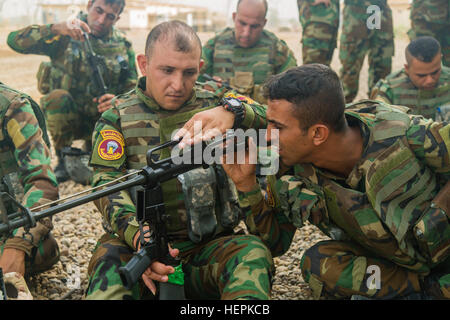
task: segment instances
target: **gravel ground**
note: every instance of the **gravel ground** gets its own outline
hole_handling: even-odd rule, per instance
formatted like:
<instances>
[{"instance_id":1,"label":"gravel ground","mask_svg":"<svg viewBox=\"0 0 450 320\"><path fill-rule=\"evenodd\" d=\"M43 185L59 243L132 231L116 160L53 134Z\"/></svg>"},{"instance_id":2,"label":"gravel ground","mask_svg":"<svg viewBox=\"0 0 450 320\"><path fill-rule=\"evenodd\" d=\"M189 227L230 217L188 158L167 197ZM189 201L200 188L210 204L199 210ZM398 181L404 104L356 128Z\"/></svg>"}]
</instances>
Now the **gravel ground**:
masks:
<instances>
[{"instance_id":1,"label":"gravel ground","mask_svg":"<svg viewBox=\"0 0 450 320\"><path fill-rule=\"evenodd\" d=\"M53 233L59 244L61 255L61 259L51 270L32 277L28 281L31 292L35 300L78 300L83 299L83 293L88 284L87 271L89 261L97 240L103 233L100 214L93 203L89 203L55 215L53 219L54 227ZM300 269L300 260L305 250L317 242L328 238L313 225L307 224L301 231L297 231L289 251L284 255L274 259L276 267L276 274L274 280L272 298L276 300L312 300L311 293L309 287L303 280ZM61 198L89 188L71 181L60 184L60 194Z\"/></svg>"}]
</instances>

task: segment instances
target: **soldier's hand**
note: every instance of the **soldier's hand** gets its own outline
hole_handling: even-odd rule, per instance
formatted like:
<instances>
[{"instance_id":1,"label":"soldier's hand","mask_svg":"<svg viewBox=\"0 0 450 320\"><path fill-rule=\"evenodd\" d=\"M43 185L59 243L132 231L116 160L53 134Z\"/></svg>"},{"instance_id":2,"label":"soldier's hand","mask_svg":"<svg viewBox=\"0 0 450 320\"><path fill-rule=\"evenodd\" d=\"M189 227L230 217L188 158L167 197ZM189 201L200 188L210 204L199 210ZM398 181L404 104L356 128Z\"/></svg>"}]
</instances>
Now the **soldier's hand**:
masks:
<instances>
[{"instance_id":1,"label":"soldier's hand","mask_svg":"<svg viewBox=\"0 0 450 320\"><path fill-rule=\"evenodd\" d=\"M194 115L180 130L175 136L173 140L182 139L178 146L182 149L185 145L192 145L204 141L208 141L218 136L225 134L227 130L233 127L235 115L233 113L226 110L222 107L217 107L215 108L200 112Z\"/></svg>"},{"instance_id":2,"label":"soldier's hand","mask_svg":"<svg viewBox=\"0 0 450 320\"><path fill-rule=\"evenodd\" d=\"M98 104L97 108L99 113L102 113L106 111L112 107L111 100L116 96L112 94L105 94L99 98L95 98L93 99L94 103L98 103Z\"/></svg>"},{"instance_id":3,"label":"soldier's hand","mask_svg":"<svg viewBox=\"0 0 450 320\"><path fill-rule=\"evenodd\" d=\"M156 286L153 281L165 282L169 281L168 280L168 275L174 273L175 269L171 266L166 265L160 262L156 261L150 265L142 275L141 277L145 284L151 291L156 296ZM137 232L133 240L134 247L135 247L137 252L141 249L140 232ZM176 258L179 253L179 249L172 249L169 245L169 252L172 257ZM144 232L148 232L150 227L144 226L143 228Z\"/></svg>"},{"instance_id":4,"label":"soldier's hand","mask_svg":"<svg viewBox=\"0 0 450 320\"><path fill-rule=\"evenodd\" d=\"M320 4L324 4L327 7L331 6L330 5L330 1L332 0L316 0L310 5L315 6L316 6Z\"/></svg>"},{"instance_id":5,"label":"soldier's hand","mask_svg":"<svg viewBox=\"0 0 450 320\"><path fill-rule=\"evenodd\" d=\"M25 252L21 250L9 248L5 248L0 258L0 267L4 274L12 272L16 272L24 276L25 272Z\"/></svg>"},{"instance_id":6,"label":"soldier's hand","mask_svg":"<svg viewBox=\"0 0 450 320\"><path fill-rule=\"evenodd\" d=\"M84 41L82 29L83 30L88 33L91 33L91 30L87 23L78 19L73 19L73 20L66 22L57 23L52 25L51 29L53 33L58 35L67 36L79 41Z\"/></svg>"}]
</instances>

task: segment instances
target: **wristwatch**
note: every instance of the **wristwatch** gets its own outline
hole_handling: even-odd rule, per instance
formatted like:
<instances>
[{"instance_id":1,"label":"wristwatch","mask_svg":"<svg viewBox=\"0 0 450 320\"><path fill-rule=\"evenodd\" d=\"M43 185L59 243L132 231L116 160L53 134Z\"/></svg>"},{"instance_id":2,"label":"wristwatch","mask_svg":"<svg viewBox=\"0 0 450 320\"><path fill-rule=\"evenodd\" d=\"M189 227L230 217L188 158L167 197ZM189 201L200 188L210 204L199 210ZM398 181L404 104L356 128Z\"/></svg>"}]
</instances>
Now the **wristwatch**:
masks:
<instances>
[{"instance_id":1,"label":"wristwatch","mask_svg":"<svg viewBox=\"0 0 450 320\"><path fill-rule=\"evenodd\" d=\"M233 126L233 130L239 128L243 121L245 117L245 108L243 105L243 101L240 100L236 98L230 97L226 98L222 98L222 106L228 111L234 113L235 117Z\"/></svg>"}]
</instances>

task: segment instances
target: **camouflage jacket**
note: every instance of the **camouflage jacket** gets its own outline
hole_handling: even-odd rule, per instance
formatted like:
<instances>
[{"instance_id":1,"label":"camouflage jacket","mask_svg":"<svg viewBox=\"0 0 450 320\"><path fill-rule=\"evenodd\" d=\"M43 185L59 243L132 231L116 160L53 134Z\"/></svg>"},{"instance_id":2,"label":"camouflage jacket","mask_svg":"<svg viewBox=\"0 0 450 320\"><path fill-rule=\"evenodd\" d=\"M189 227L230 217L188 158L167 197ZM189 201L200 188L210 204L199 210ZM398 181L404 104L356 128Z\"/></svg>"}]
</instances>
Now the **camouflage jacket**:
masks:
<instances>
[{"instance_id":1,"label":"camouflage jacket","mask_svg":"<svg viewBox=\"0 0 450 320\"><path fill-rule=\"evenodd\" d=\"M378 82L372 90L370 98L380 100L386 103L391 104L405 106L410 108L412 114L416 114L424 116L425 118L436 119L437 109L450 104L450 68L443 66L440 78L436 88L432 90L421 90L416 88L409 78L404 69L393 73Z\"/></svg>"},{"instance_id":2,"label":"camouflage jacket","mask_svg":"<svg viewBox=\"0 0 450 320\"><path fill-rule=\"evenodd\" d=\"M122 176L132 170L140 169L147 165L146 156L147 151L161 143L169 141L173 132L167 128L180 128L196 112L219 105L221 97L217 96L211 92L197 88L194 89L192 97L187 101L176 111L163 110L154 100L145 94L145 78L141 78L135 91L117 97L121 102L103 114L97 123L93 136L93 151L90 163L94 168L93 185L98 186ZM136 211L132 193L125 191L101 199L95 203L102 214L106 231L117 235L131 247L134 247L132 241L138 230L138 226L135 216ZM167 229L170 237L177 243L177 247L183 251L194 246L188 237L186 210L182 188L177 178L162 184L166 212L169 217L167 221ZM246 113L243 125L247 127L262 127L266 126L265 119L260 116L265 113L264 107L254 103L250 104L245 103ZM216 233L227 231L218 227ZM107 144L117 146L111 150ZM160 154L161 159L167 156ZM238 204L236 195L236 205Z\"/></svg>"},{"instance_id":3,"label":"camouflage jacket","mask_svg":"<svg viewBox=\"0 0 450 320\"><path fill-rule=\"evenodd\" d=\"M26 207L33 208L58 199L58 190L56 178L50 166L51 162L48 138L46 132L44 118L39 106L28 96L0 83L0 111L1 115L0 134L0 156L1 188L13 194ZM30 256L32 246L37 246L39 242L52 228L51 220L47 218L42 220L27 234L22 227L13 232L14 237L8 240L5 247L9 247L23 250ZM8 211L9 205L5 203Z\"/></svg>"},{"instance_id":4,"label":"camouflage jacket","mask_svg":"<svg viewBox=\"0 0 450 320\"><path fill-rule=\"evenodd\" d=\"M269 185L268 192L274 201L264 200L260 187L256 185L253 191L240 194L241 205L249 208L247 213L255 222L253 232L266 235L269 228L278 228L272 212L282 211L296 227L301 228L307 220L317 226L326 234L336 240L356 242L378 257L382 257L408 269L425 274L450 254L450 229L448 217L445 212L430 205L431 201L450 177L450 124L433 122L420 116L408 115L396 107L365 99L362 102L349 106L345 113L349 125L359 127L364 141L364 150L360 160L346 179L340 178L332 173L309 164L296 165L288 171L281 174L277 181Z\"/></svg>"},{"instance_id":5,"label":"camouflage jacket","mask_svg":"<svg viewBox=\"0 0 450 320\"><path fill-rule=\"evenodd\" d=\"M63 89L69 91L79 106L93 105L92 99L98 96L98 90L93 83L92 70L87 60L83 43L72 39L68 36L57 36L51 32L51 24L39 26L33 25L10 33L7 40L8 45L14 50L20 53L45 55L50 57L50 62L42 62L38 74L38 87L41 93L45 94L55 89ZM118 29L112 28L111 32L103 38L96 38L90 35L90 41L95 54L103 58L102 68L104 81L108 89L108 93L117 94L123 93L134 88L136 84L137 72L135 62L135 54L130 43ZM82 15L80 19L86 21L86 15Z\"/></svg>"},{"instance_id":6,"label":"camouflage jacket","mask_svg":"<svg viewBox=\"0 0 450 320\"><path fill-rule=\"evenodd\" d=\"M236 44L234 28L227 28L221 32L207 42L203 48L202 57L205 63L201 70L201 74L205 73L213 76L217 76L230 83L232 87L242 94L247 95L260 103L264 103L262 91L262 85L269 76L280 73L298 64L293 53L284 41L279 39L272 33L266 30L263 31L261 37L253 47L249 48L242 48ZM200 81L205 80L200 77Z\"/></svg>"},{"instance_id":7,"label":"camouflage jacket","mask_svg":"<svg viewBox=\"0 0 450 320\"><path fill-rule=\"evenodd\" d=\"M450 1L446 0L413 0L410 14L411 20L423 20L427 22L432 23L445 24L450 25Z\"/></svg>"},{"instance_id":8,"label":"camouflage jacket","mask_svg":"<svg viewBox=\"0 0 450 320\"><path fill-rule=\"evenodd\" d=\"M331 0L329 8L322 4L314 6L312 4L315 0L297 0L298 7L299 11L299 16L300 22L303 28L306 28L307 25L311 23L322 23L326 24L339 28L340 13L339 8L340 5L338 0Z\"/></svg>"}]
</instances>

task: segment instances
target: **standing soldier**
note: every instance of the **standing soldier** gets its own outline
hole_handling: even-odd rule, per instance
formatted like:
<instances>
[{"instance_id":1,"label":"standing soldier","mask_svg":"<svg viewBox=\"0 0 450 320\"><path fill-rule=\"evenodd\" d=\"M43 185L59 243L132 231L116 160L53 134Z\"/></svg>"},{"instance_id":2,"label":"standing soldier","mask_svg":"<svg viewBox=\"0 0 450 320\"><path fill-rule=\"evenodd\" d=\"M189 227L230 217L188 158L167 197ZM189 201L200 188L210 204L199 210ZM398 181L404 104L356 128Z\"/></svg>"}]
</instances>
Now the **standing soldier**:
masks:
<instances>
[{"instance_id":1,"label":"standing soldier","mask_svg":"<svg viewBox=\"0 0 450 320\"><path fill-rule=\"evenodd\" d=\"M205 73L219 78L230 83L230 85L240 93L249 96L259 102L263 103L262 85L268 76L282 72L297 64L294 54L283 40L278 39L276 35L264 29L268 7L267 0L238 0L236 12L232 13L235 28L227 28L208 41L204 47L202 57L204 64L201 70L201 74ZM200 76L199 81L206 80Z\"/></svg>"},{"instance_id":2,"label":"standing soldier","mask_svg":"<svg viewBox=\"0 0 450 320\"><path fill-rule=\"evenodd\" d=\"M411 40L413 40L421 36L431 36L438 40L442 48L443 60L443 64L449 68L450 66L450 0L413 0L410 17L411 21L411 28L408 33Z\"/></svg>"},{"instance_id":3,"label":"standing soldier","mask_svg":"<svg viewBox=\"0 0 450 320\"><path fill-rule=\"evenodd\" d=\"M119 19L125 5L125 0L89 0L87 7L87 14L80 13L79 17L73 21L41 26L33 25L11 33L8 37L8 45L14 50L21 53L46 55L50 57L50 62L42 62L38 74L38 87L43 96L41 100L42 107L45 111L48 123L48 128L53 140L57 156L59 160L55 173L59 182L66 181L69 177L61 157L62 148L70 147L74 139L85 139L89 150L91 136L95 123L103 112L111 107L110 103L116 94L122 93L134 87L136 83L137 73L135 65L135 55L130 42L113 26ZM93 72L88 62L84 45L83 31L88 32L94 53L103 58L102 66L103 78L108 90L103 95L93 82Z\"/></svg>"},{"instance_id":4,"label":"standing soldier","mask_svg":"<svg viewBox=\"0 0 450 320\"><path fill-rule=\"evenodd\" d=\"M303 64L315 63L319 63L330 66L334 51L337 46L337 40L340 14L339 9L339 0L297 0L300 21L303 30L302 37L302 48Z\"/></svg>"},{"instance_id":5,"label":"standing soldier","mask_svg":"<svg viewBox=\"0 0 450 320\"><path fill-rule=\"evenodd\" d=\"M161 24L152 29L147 39L145 55L138 55L137 60L143 75L135 90L120 96L120 101L100 117L93 134L93 148L91 163L94 168L93 185L99 186L122 176L131 170L139 169L147 165L146 152L152 147L171 140L172 134L196 113L221 104L221 97L195 86L201 65L201 42L191 27L179 21L169 21ZM270 294L273 262L269 251L258 237L236 234L233 230L239 220L239 209L234 188L220 166L212 166L207 169L195 169L161 185L165 207L167 233L175 253L179 252L185 275L185 296L190 299L268 299ZM122 191L94 202L103 216L106 233L100 240L100 244L94 253L88 268L90 278L86 299L140 299L151 296L145 285L154 293L156 289L153 281L167 281L167 274L173 272L173 268L156 262L143 274L141 283L128 290L123 286L118 269L126 263L139 248L140 229L136 220L136 210L132 192ZM233 109L228 111L221 107L228 117L234 117L233 110L241 116L239 124L250 126L263 126L258 115L264 112L262 107L242 96L238 96ZM159 160L171 155L160 153ZM108 144L117 146L108 152ZM279 221L287 221L281 215Z\"/></svg>"},{"instance_id":6,"label":"standing soldier","mask_svg":"<svg viewBox=\"0 0 450 320\"><path fill-rule=\"evenodd\" d=\"M0 175L1 179L0 186L2 192L7 192L26 207L31 209L58 199L58 189L55 176L50 166L50 146L45 125L44 117L38 105L28 96L10 88L0 83ZM18 291L16 295L8 298L27 298L31 298L23 276L39 273L49 269L59 260L59 249L56 241L50 233L53 227L50 217L39 220L35 227L27 231L23 228L16 229L13 234L0 248L0 267L5 275L5 282L10 282ZM4 197L0 203L1 214L16 212L18 208L11 202L6 201Z\"/></svg>"},{"instance_id":7,"label":"standing soldier","mask_svg":"<svg viewBox=\"0 0 450 320\"><path fill-rule=\"evenodd\" d=\"M392 73L384 79L380 80L372 90L370 98L380 100L389 104L400 105L410 108L412 114L418 114L430 119L441 121L443 120L450 121L450 69L442 65L442 56L440 44L435 38L428 37L420 37L410 43L407 47L405 51L406 62L403 69Z\"/></svg>"},{"instance_id":8,"label":"standing soldier","mask_svg":"<svg viewBox=\"0 0 450 320\"><path fill-rule=\"evenodd\" d=\"M347 103L352 102L358 93L360 71L365 57L368 52L369 73L368 84L369 94L371 89L378 81L386 76L391 72L392 60L394 53L394 41L392 15L391 10L387 3L387 0L345 0L345 5L343 11L343 26L340 44L340 52L339 56L342 66L339 74L343 84L345 99Z\"/></svg>"}]
</instances>

